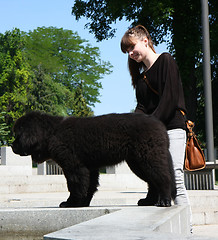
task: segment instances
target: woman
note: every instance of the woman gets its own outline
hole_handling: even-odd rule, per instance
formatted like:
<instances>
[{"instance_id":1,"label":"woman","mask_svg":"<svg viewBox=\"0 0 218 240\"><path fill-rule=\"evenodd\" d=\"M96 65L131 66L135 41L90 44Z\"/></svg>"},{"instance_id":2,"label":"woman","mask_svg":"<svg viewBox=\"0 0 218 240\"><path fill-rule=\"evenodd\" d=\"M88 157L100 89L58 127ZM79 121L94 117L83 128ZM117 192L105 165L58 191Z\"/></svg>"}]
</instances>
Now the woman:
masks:
<instances>
[{"instance_id":1,"label":"woman","mask_svg":"<svg viewBox=\"0 0 218 240\"><path fill-rule=\"evenodd\" d=\"M183 90L178 68L177 64L171 55L167 53L158 54L155 52L151 38L148 32L144 26L139 25L126 31L121 41L121 49L123 53L128 53L128 63L130 74L132 78L132 84L136 91L137 106L135 111L155 116L165 124L168 132L170 143L170 151L173 161L176 181L177 195L174 204L181 205L190 205L186 189L184 183L184 174L183 169L186 141L186 129L184 117L181 111L186 113ZM158 200L154 186L149 185L149 190L146 198L140 200L138 204L142 206L155 205Z\"/></svg>"}]
</instances>

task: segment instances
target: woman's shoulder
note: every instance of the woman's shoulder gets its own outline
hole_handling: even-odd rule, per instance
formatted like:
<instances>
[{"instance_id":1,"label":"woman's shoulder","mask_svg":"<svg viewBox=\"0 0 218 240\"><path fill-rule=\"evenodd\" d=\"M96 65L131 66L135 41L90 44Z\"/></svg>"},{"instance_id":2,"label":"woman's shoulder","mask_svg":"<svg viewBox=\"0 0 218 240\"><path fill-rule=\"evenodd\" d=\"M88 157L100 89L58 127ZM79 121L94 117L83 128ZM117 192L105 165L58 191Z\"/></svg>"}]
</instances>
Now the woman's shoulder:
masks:
<instances>
[{"instance_id":1,"label":"woman's shoulder","mask_svg":"<svg viewBox=\"0 0 218 240\"><path fill-rule=\"evenodd\" d=\"M160 63L164 65L177 66L176 60L174 58L170 53L165 52L161 54L159 58L160 59Z\"/></svg>"},{"instance_id":2,"label":"woman's shoulder","mask_svg":"<svg viewBox=\"0 0 218 240\"><path fill-rule=\"evenodd\" d=\"M167 52L162 52L164 53L161 53L159 58L162 59L174 59L172 55L171 54Z\"/></svg>"}]
</instances>

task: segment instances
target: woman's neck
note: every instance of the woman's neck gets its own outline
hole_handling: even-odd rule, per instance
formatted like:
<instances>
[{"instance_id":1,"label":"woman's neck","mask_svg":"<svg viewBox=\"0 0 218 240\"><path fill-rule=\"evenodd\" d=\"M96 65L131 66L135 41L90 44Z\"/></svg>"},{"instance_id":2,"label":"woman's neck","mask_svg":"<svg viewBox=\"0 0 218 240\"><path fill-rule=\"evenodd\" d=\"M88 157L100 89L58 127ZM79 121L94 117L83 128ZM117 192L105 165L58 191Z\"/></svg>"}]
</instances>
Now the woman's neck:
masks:
<instances>
[{"instance_id":1,"label":"woman's neck","mask_svg":"<svg viewBox=\"0 0 218 240\"><path fill-rule=\"evenodd\" d=\"M148 53L146 57L143 61L147 68L147 69L151 68L151 67L160 55L161 54L154 53L152 49L149 49Z\"/></svg>"}]
</instances>

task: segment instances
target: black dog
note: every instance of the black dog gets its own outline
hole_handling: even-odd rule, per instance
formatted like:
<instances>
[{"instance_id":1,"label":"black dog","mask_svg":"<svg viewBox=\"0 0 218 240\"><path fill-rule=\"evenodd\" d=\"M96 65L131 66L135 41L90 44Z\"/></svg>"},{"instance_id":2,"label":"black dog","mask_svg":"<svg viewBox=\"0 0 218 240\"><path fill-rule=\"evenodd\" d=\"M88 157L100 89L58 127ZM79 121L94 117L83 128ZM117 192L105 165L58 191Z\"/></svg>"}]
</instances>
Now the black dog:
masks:
<instances>
[{"instance_id":1,"label":"black dog","mask_svg":"<svg viewBox=\"0 0 218 240\"><path fill-rule=\"evenodd\" d=\"M16 121L13 130L15 134L15 140L12 145L13 152L20 155L31 155L34 162L41 163L49 159L53 159L62 169L67 180L68 188L70 195L66 202L61 202L60 207L80 207L89 206L91 200L98 187L99 168L117 164L125 160L131 169L138 177L147 182L149 186L149 190L146 198L139 200L138 205L143 206L153 205L164 206L171 206L171 198L174 199L176 194L175 180L171 157L168 149L169 145L168 136L164 125L159 121L152 117L137 113L121 114L112 114L94 117L83 118L69 117L58 117L38 112L32 112L23 116Z\"/></svg>"}]
</instances>

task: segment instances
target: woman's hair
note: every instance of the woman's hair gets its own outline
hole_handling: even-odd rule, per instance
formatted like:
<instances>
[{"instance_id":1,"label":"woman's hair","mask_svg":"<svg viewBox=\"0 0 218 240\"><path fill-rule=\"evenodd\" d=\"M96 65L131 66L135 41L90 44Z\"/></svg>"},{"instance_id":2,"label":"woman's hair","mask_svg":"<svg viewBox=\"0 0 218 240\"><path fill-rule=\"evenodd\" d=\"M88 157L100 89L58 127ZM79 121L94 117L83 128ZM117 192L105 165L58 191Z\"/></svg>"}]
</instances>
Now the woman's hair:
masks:
<instances>
[{"instance_id":1,"label":"woman's hair","mask_svg":"<svg viewBox=\"0 0 218 240\"><path fill-rule=\"evenodd\" d=\"M121 40L121 49L123 53L127 53L129 48L130 48L135 45L137 38L138 40L142 40L146 37L148 40L148 45L156 54L153 44L153 42L149 33L145 27L141 25L138 25L134 27L127 30ZM142 62L138 63L134 60L129 57L128 58L128 66L129 70L132 80L132 84L135 89L136 83L142 71L146 69L146 67L144 63Z\"/></svg>"}]
</instances>

